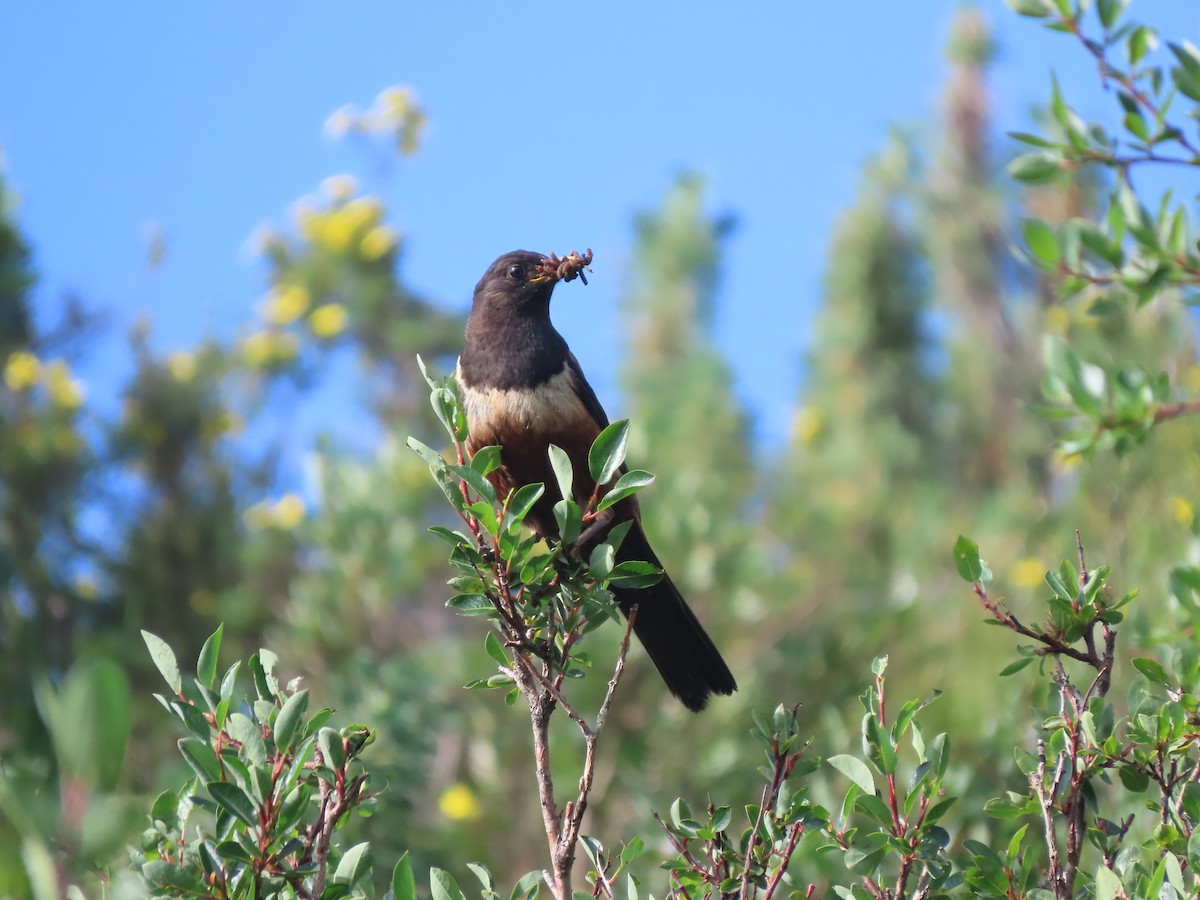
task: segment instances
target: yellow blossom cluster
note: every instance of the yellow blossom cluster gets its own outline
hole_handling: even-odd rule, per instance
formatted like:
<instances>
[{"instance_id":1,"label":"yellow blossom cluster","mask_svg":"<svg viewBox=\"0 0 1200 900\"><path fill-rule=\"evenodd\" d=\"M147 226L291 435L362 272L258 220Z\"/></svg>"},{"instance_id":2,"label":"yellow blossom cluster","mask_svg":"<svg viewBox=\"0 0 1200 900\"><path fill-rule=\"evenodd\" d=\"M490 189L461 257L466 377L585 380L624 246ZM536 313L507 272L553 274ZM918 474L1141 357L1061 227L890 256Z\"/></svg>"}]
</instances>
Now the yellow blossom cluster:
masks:
<instances>
[{"instance_id":1,"label":"yellow blossom cluster","mask_svg":"<svg viewBox=\"0 0 1200 900\"><path fill-rule=\"evenodd\" d=\"M254 333L244 339L241 346L243 361L252 368L266 368L292 361L298 353L298 341L294 335L269 330Z\"/></svg>"},{"instance_id":2,"label":"yellow blossom cluster","mask_svg":"<svg viewBox=\"0 0 1200 900\"><path fill-rule=\"evenodd\" d=\"M800 446L808 446L817 438L822 429L822 422L820 414L810 408L803 407L796 412L792 424L792 432L794 441Z\"/></svg>"},{"instance_id":3,"label":"yellow blossom cluster","mask_svg":"<svg viewBox=\"0 0 1200 900\"><path fill-rule=\"evenodd\" d=\"M312 244L338 254L356 252L369 259L377 258L387 252L395 242L394 234L389 231L380 232L375 230L380 224L384 210L379 200L373 197L359 197L343 202L335 202L331 207L324 209L315 209L303 204L297 206L296 212L301 232ZM366 252L363 248L363 241L369 236ZM388 235L393 236L389 245L386 239Z\"/></svg>"},{"instance_id":4,"label":"yellow blossom cluster","mask_svg":"<svg viewBox=\"0 0 1200 900\"><path fill-rule=\"evenodd\" d=\"M1195 514L1193 504L1187 499L1178 495L1174 495L1171 499L1170 503L1173 516L1178 523L1189 528L1193 525Z\"/></svg>"},{"instance_id":5,"label":"yellow blossom cluster","mask_svg":"<svg viewBox=\"0 0 1200 900\"><path fill-rule=\"evenodd\" d=\"M167 359L167 368L173 378L182 383L187 383L193 380L197 371L197 363L194 355L184 351L178 351L169 355Z\"/></svg>"},{"instance_id":6,"label":"yellow blossom cluster","mask_svg":"<svg viewBox=\"0 0 1200 900\"><path fill-rule=\"evenodd\" d=\"M329 116L325 124L325 132L330 138L339 139L349 133L391 135L398 153L410 156L419 150L421 137L427 121L427 116L417 99L415 92L409 87L393 86L382 91L368 110L361 112L352 106L343 106Z\"/></svg>"},{"instance_id":7,"label":"yellow blossom cluster","mask_svg":"<svg viewBox=\"0 0 1200 900\"><path fill-rule=\"evenodd\" d=\"M1011 583L1019 587L1032 588L1044 583L1045 569L1041 562L1035 558L1024 558L1014 563L1009 570L1008 575Z\"/></svg>"},{"instance_id":8,"label":"yellow blossom cluster","mask_svg":"<svg viewBox=\"0 0 1200 900\"><path fill-rule=\"evenodd\" d=\"M292 530L302 522L306 513L306 507L303 500L298 494L290 493L273 502L263 501L253 505L246 510L243 517L246 525L249 529L256 531L275 529L286 531Z\"/></svg>"},{"instance_id":9,"label":"yellow blossom cluster","mask_svg":"<svg viewBox=\"0 0 1200 900\"><path fill-rule=\"evenodd\" d=\"M460 781L449 786L441 795L438 800L439 809L443 816L449 820L460 821L475 819L481 814L481 808L479 802L473 790L467 785Z\"/></svg>"},{"instance_id":10,"label":"yellow blossom cluster","mask_svg":"<svg viewBox=\"0 0 1200 900\"><path fill-rule=\"evenodd\" d=\"M286 326L297 320L307 312L311 303L311 299L308 290L300 285L291 285L287 286L277 286L268 297L265 310L266 319L270 324L280 327Z\"/></svg>"},{"instance_id":11,"label":"yellow blossom cluster","mask_svg":"<svg viewBox=\"0 0 1200 900\"><path fill-rule=\"evenodd\" d=\"M83 385L73 376L67 363L62 360L53 360L47 363L41 361L33 354L26 351L17 351L8 355L3 368L3 380L6 387L13 392L28 391L39 385L43 387L51 404L58 409L73 411L82 406L85 395Z\"/></svg>"},{"instance_id":12,"label":"yellow blossom cluster","mask_svg":"<svg viewBox=\"0 0 1200 900\"><path fill-rule=\"evenodd\" d=\"M348 320L348 314L346 309L342 304L330 303L317 307L308 317L309 326L313 334L320 339L327 340L337 337L345 330Z\"/></svg>"}]
</instances>

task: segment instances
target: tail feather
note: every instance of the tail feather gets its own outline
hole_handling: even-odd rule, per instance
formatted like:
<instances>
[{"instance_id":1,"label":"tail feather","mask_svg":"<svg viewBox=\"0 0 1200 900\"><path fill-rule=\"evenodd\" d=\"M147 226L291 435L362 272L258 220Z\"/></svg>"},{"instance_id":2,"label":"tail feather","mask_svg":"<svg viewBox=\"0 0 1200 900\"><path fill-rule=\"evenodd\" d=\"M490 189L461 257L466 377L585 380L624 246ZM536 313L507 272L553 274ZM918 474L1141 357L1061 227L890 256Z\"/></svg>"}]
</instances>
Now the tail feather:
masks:
<instances>
[{"instance_id":1,"label":"tail feather","mask_svg":"<svg viewBox=\"0 0 1200 900\"><path fill-rule=\"evenodd\" d=\"M643 589L613 589L615 599L626 616L637 605L634 631L655 665L669 690L691 711L701 711L712 693L727 695L737 689L736 681L709 636L666 574L656 585ZM649 562L662 568L647 540L640 522L636 521L615 554L618 562L637 560Z\"/></svg>"}]
</instances>

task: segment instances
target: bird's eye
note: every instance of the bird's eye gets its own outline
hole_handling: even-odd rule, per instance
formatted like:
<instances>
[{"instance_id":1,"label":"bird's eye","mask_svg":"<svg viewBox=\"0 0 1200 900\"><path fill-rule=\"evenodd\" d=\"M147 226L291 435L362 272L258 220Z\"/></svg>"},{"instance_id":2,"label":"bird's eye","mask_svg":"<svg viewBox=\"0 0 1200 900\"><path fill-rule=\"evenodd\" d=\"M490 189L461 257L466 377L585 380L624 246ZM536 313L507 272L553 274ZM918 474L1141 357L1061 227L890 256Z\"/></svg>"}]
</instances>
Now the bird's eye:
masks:
<instances>
[{"instance_id":1,"label":"bird's eye","mask_svg":"<svg viewBox=\"0 0 1200 900\"><path fill-rule=\"evenodd\" d=\"M522 264L512 264L508 269L508 275L513 278L520 278L524 274L524 270Z\"/></svg>"}]
</instances>

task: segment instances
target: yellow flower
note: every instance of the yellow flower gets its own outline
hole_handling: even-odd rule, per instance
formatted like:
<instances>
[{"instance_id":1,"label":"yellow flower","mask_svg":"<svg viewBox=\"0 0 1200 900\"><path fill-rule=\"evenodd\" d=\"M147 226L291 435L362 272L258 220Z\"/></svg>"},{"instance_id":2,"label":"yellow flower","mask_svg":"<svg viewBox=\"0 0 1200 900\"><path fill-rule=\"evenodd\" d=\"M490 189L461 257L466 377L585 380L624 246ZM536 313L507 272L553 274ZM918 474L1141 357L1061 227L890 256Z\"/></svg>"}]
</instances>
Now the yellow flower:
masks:
<instances>
[{"instance_id":1,"label":"yellow flower","mask_svg":"<svg viewBox=\"0 0 1200 900\"><path fill-rule=\"evenodd\" d=\"M247 337L242 343L242 354L247 364L253 367L259 367L268 364L271 360L271 351L272 335L268 332L258 332Z\"/></svg>"},{"instance_id":2,"label":"yellow flower","mask_svg":"<svg viewBox=\"0 0 1200 900\"><path fill-rule=\"evenodd\" d=\"M394 86L384 89L378 96L376 103L386 114L401 118L408 114L414 105L415 97L414 91L409 87Z\"/></svg>"},{"instance_id":3,"label":"yellow flower","mask_svg":"<svg viewBox=\"0 0 1200 900\"><path fill-rule=\"evenodd\" d=\"M263 501L247 508L243 514L243 521L251 531L261 531L270 527L273 523L273 516L271 506Z\"/></svg>"},{"instance_id":4,"label":"yellow flower","mask_svg":"<svg viewBox=\"0 0 1200 900\"><path fill-rule=\"evenodd\" d=\"M58 360L48 365L46 373L46 385L48 394L52 404L60 408L72 410L79 408L82 404L84 397L84 390L82 384L71 376L70 370L64 361Z\"/></svg>"},{"instance_id":5,"label":"yellow flower","mask_svg":"<svg viewBox=\"0 0 1200 900\"><path fill-rule=\"evenodd\" d=\"M1009 576L1012 583L1020 587L1032 588L1044 583L1045 569L1041 562L1034 558L1025 558L1014 563L1010 569Z\"/></svg>"},{"instance_id":6,"label":"yellow flower","mask_svg":"<svg viewBox=\"0 0 1200 900\"><path fill-rule=\"evenodd\" d=\"M309 315L309 325L314 335L322 339L332 339L344 331L348 320L348 314L346 309L342 304L333 303L320 306Z\"/></svg>"},{"instance_id":7,"label":"yellow flower","mask_svg":"<svg viewBox=\"0 0 1200 900\"><path fill-rule=\"evenodd\" d=\"M477 797L469 786L461 782L457 782L446 789L439 798L438 803L440 811L446 818L459 821L474 819L480 815L480 807Z\"/></svg>"},{"instance_id":8,"label":"yellow flower","mask_svg":"<svg viewBox=\"0 0 1200 900\"><path fill-rule=\"evenodd\" d=\"M296 493L289 493L280 499L274 506L274 525L283 530L290 530L296 527L303 520L306 510L304 502Z\"/></svg>"},{"instance_id":9,"label":"yellow flower","mask_svg":"<svg viewBox=\"0 0 1200 900\"><path fill-rule=\"evenodd\" d=\"M1061 306L1051 306L1045 311L1044 318L1044 323L1046 331L1052 334L1065 335L1069 329L1070 321L1070 316Z\"/></svg>"},{"instance_id":10,"label":"yellow flower","mask_svg":"<svg viewBox=\"0 0 1200 900\"><path fill-rule=\"evenodd\" d=\"M4 370L4 382L11 391L20 391L30 388L36 383L40 370L40 362L33 354L23 351L15 351L8 357Z\"/></svg>"},{"instance_id":11,"label":"yellow flower","mask_svg":"<svg viewBox=\"0 0 1200 900\"><path fill-rule=\"evenodd\" d=\"M793 422L793 435L796 442L803 446L809 445L819 434L822 428L821 418L818 413L808 408L802 408L796 412Z\"/></svg>"},{"instance_id":12,"label":"yellow flower","mask_svg":"<svg viewBox=\"0 0 1200 900\"><path fill-rule=\"evenodd\" d=\"M1182 382L1184 389L1190 394L1200 393L1200 365L1193 364L1186 369L1183 375Z\"/></svg>"},{"instance_id":13,"label":"yellow flower","mask_svg":"<svg viewBox=\"0 0 1200 900\"><path fill-rule=\"evenodd\" d=\"M195 357L189 353L181 351L170 354L166 363L173 378L180 382L186 383L191 381L195 376L197 368Z\"/></svg>"},{"instance_id":14,"label":"yellow flower","mask_svg":"<svg viewBox=\"0 0 1200 900\"><path fill-rule=\"evenodd\" d=\"M369 230L360 243L360 251L363 257L368 260L376 260L388 253L394 248L397 242L397 236L393 229L385 225L378 225Z\"/></svg>"},{"instance_id":15,"label":"yellow flower","mask_svg":"<svg viewBox=\"0 0 1200 900\"><path fill-rule=\"evenodd\" d=\"M354 195L358 188L357 180L352 175L346 174L339 174L324 179L321 183L322 190L332 199L339 202L347 200Z\"/></svg>"},{"instance_id":16,"label":"yellow flower","mask_svg":"<svg viewBox=\"0 0 1200 900\"><path fill-rule=\"evenodd\" d=\"M271 324L282 327L292 323L306 312L310 303L310 297L307 289L297 284L281 288L277 288L271 294L266 310L266 318Z\"/></svg>"},{"instance_id":17,"label":"yellow flower","mask_svg":"<svg viewBox=\"0 0 1200 900\"><path fill-rule=\"evenodd\" d=\"M251 530L260 531L272 528L283 530L292 530L304 519L306 508L303 499L294 493L289 493L273 504L265 501L254 504L243 513L243 521Z\"/></svg>"},{"instance_id":18,"label":"yellow flower","mask_svg":"<svg viewBox=\"0 0 1200 900\"><path fill-rule=\"evenodd\" d=\"M350 228L356 233L378 224L383 215L383 207L379 200L373 197L359 197L345 204L339 211L339 215L344 216L349 224Z\"/></svg>"},{"instance_id":19,"label":"yellow flower","mask_svg":"<svg viewBox=\"0 0 1200 900\"><path fill-rule=\"evenodd\" d=\"M1053 464L1061 475L1079 467L1082 461L1082 455L1078 453L1065 453L1060 447L1053 452L1051 459Z\"/></svg>"},{"instance_id":20,"label":"yellow flower","mask_svg":"<svg viewBox=\"0 0 1200 900\"><path fill-rule=\"evenodd\" d=\"M247 365L255 368L268 366L289 360L295 357L298 348L295 336L271 331L262 331L249 336L242 342L242 353Z\"/></svg>"},{"instance_id":21,"label":"yellow flower","mask_svg":"<svg viewBox=\"0 0 1200 900\"><path fill-rule=\"evenodd\" d=\"M322 224L313 240L318 243L337 253L344 252L350 245L355 235L356 224L344 209L324 214Z\"/></svg>"},{"instance_id":22,"label":"yellow flower","mask_svg":"<svg viewBox=\"0 0 1200 900\"><path fill-rule=\"evenodd\" d=\"M1177 522L1186 527L1191 527L1194 520L1194 508L1192 503L1182 496L1176 495L1172 497L1170 502L1173 515Z\"/></svg>"}]
</instances>

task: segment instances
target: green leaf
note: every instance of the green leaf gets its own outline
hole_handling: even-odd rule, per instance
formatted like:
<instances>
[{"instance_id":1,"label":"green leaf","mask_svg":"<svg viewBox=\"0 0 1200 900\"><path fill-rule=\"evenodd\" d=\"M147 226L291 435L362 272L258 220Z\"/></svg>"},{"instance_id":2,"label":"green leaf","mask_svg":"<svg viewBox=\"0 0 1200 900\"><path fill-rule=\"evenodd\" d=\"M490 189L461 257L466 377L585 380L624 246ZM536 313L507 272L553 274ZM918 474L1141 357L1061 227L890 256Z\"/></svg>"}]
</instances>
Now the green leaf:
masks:
<instances>
[{"instance_id":1,"label":"green leaf","mask_svg":"<svg viewBox=\"0 0 1200 900\"><path fill-rule=\"evenodd\" d=\"M596 484L604 485L611 481L617 471L624 462L627 446L629 427L629 420L620 420L609 425L597 436L590 449L588 459L589 471Z\"/></svg>"},{"instance_id":2,"label":"green leaf","mask_svg":"<svg viewBox=\"0 0 1200 900\"><path fill-rule=\"evenodd\" d=\"M1016 673L1022 670L1029 665L1033 661L1033 657L1024 657L1013 662L1004 667L998 674L999 677L1006 677Z\"/></svg>"},{"instance_id":3,"label":"green leaf","mask_svg":"<svg viewBox=\"0 0 1200 900\"><path fill-rule=\"evenodd\" d=\"M324 765L336 771L341 769L345 764L345 744L339 731L331 727L326 726L321 728L318 734L318 745Z\"/></svg>"},{"instance_id":4,"label":"green leaf","mask_svg":"<svg viewBox=\"0 0 1200 900\"><path fill-rule=\"evenodd\" d=\"M1193 75L1200 76L1200 50L1186 40L1181 43L1168 42L1168 47L1180 63L1183 69Z\"/></svg>"},{"instance_id":5,"label":"green leaf","mask_svg":"<svg viewBox=\"0 0 1200 900\"><path fill-rule=\"evenodd\" d=\"M588 570L592 577L598 580L604 579L613 571L615 554L612 545L603 542L592 549L588 562Z\"/></svg>"},{"instance_id":6,"label":"green leaf","mask_svg":"<svg viewBox=\"0 0 1200 900\"><path fill-rule=\"evenodd\" d=\"M565 450L551 443L548 448L548 454L560 493L561 497L565 499L573 499L573 469L571 461Z\"/></svg>"},{"instance_id":7,"label":"green leaf","mask_svg":"<svg viewBox=\"0 0 1200 900\"><path fill-rule=\"evenodd\" d=\"M1021 132L1008 132L1008 136L1023 143L1043 148L1054 148L1059 145L1054 142L1033 134Z\"/></svg>"},{"instance_id":8,"label":"green leaf","mask_svg":"<svg viewBox=\"0 0 1200 900\"><path fill-rule=\"evenodd\" d=\"M512 665L512 661L504 649L494 631L489 631L485 638L485 649L488 655L501 666L508 667Z\"/></svg>"},{"instance_id":9,"label":"green leaf","mask_svg":"<svg viewBox=\"0 0 1200 900\"><path fill-rule=\"evenodd\" d=\"M1051 16L1053 11L1044 0L1006 0L1010 8L1019 15L1034 18L1045 18Z\"/></svg>"},{"instance_id":10,"label":"green leaf","mask_svg":"<svg viewBox=\"0 0 1200 900\"><path fill-rule=\"evenodd\" d=\"M189 894L205 894L205 887L197 871L162 859L154 859L143 864L141 868L142 877L148 884L161 888L174 888L178 892ZM34 893L38 898L56 895L56 887L52 887L49 894Z\"/></svg>"},{"instance_id":11,"label":"green leaf","mask_svg":"<svg viewBox=\"0 0 1200 900\"><path fill-rule=\"evenodd\" d=\"M179 805L179 795L174 791L169 790L160 793L153 803L150 817L152 822L159 821L172 825L176 823L176 816Z\"/></svg>"},{"instance_id":12,"label":"green leaf","mask_svg":"<svg viewBox=\"0 0 1200 900\"><path fill-rule=\"evenodd\" d=\"M200 651L197 663L197 679L211 690L215 689L218 660L218 656L223 633L223 623L221 623L205 642Z\"/></svg>"},{"instance_id":13,"label":"green leaf","mask_svg":"<svg viewBox=\"0 0 1200 900\"><path fill-rule=\"evenodd\" d=\"M494 879L493 875L487 867L477 863L468 862L466 865L479 881L483 889L484 898L497 896Z\"/></svg>"},{"instance_id":14,"label":"green leaf","mask_svg":"<svg viewBox=\"0 0 1200 900\"><path fill-rule=\"evenodd\" d=\"M287 699L277 715L273 731L273 736L276 747L281 751L285 751L290 748L299 726L307 710L310 692L306 689L297 692Z\"/></svg>"},{"instance_id":15,"label":"green leaf","mask_svg":"<svg viewBox=\"0 0 1200 900\"><path fill-rule=\"evenodd\" d=\"M979 556L978 545L967 537L960 535L954 546L954 559L957 572L967 582L976 583L981 580L983 573L983 567Z\"/></svg>"},{"instance_id":16,"label":"green leaf","mask_svg":"<svg viewBox=\"0 0 1200 900\"><path fill-rule=\"evenodd\" d=\"M662 570L650 563L642 561L627 561L616 565L612 570L609 576L609 585L613 587L640 589L649 587L660 582L664 575Z\"/></svg>"},{"instance_id":17,"label":"green leaf","mask_svg":"<svg viewBox=\"0 0 1200 900\"><path fill-rule=\"evenodd\" d=\"M482 475L486 476L497 469L501 463L501 447L494 445L490 445L479 448L473 455L470 461L470 466Z\"/></svg>"},{"instance_id":18,"label":"green leaf","mask_svg":"<svg viewBox=\"0 0 1200 900\"><path fill-rule=\"evenodd\" d=\"M655 480L655 476L645 470L632 470L623 474L612 488L604 497L598 505L598 510L602 511L651 484Z\"/></svg>"},{"instance_id":19,"label":"green leaf","mask_svg":"<svg viewBox=\"0 0 1200 900\"><path fill-rule=\"evenodd\" d=\"M521 486L510 495L507 505L507 513L509 517L510 530L514 529L524 518L542 496L546 487L541 483L534 483Z\"/></svg>"},{"instance_id":20,"label":"green leaf","mask_svg":"<svg viewBox=\"0 0 1200 900\"><path fill-rule=\"evenodd\" d=\"M1025 184L1046 184L1056 180L1061 176L1063 161L1060 155L1042 152L1021 155L1012 160L1007 167L1008 174L1015 179Z\"/></svg>"},{"instance_id":21,"label":"green leaf","mask_svg":"<svg viewBox=\"0 0 1200 900\"><path fill-rule=\"evenodd\" d=\"M168 644L159 637L150 632L142 630L141 634L154 663L168 684L176 695L181 695L182 682L179 667L174 653Z\"/></svg>"},{"instance_id":22,"label":"green leaf","mask_svg":"<svg viewBox=\"0 0 1200 900\"><path fill-rule=\"evenodd\" d=\"M828 758L827 763L848 778L866 793L875 794L875 789L874 781L870 770L866 763L856 757L846 754L840 754Z\"/></svg>"},{"instance_id":23,"label":"green leaf","mask_svg":"<svg viewBox=\"0 0 1200 900\"><path fill-rule=\"evenodd\" d=\"M416 359L420 373L431 389L437 388L441 386L438 381L433 378L429 372L426 364L420 354L416 354Z\"/></svg>"},{"instance_id":24,"label":"green leaf","mask_svg":"<svg viewBox=\"0 0 1200 900\"><path fill-rule=\"evenodd\" d=\"M244 824L251 828L258 827L258 817L257 808L251 796L239 787L230 782L224 781L212 781L207 784L207 790L214 801Z\"/></svg>"},{"instance_id":25,"label":"green leaf","mask_svg":"<svg viewBox=\"0 0 1200 900\"><path fill-rule=\"evenodd\" d=\"M1158 41L1156 32L1147 26L1139 25L1129 35L1126 45L1128 57L1131 65L1135 66L1144 58L1147 53L1156 49Z\"/></svg>"},{"instance_id":26,"label":"green leaf","mask_svg":"<svg viewBox=\"0 0 1200 900\"><path fill-rule=\"evenodd\" d=\"M392 873L391 886L393 900L417 900L415 886L415 879L409 859L409 853L407 849L401 856Z\"/></svg>"},{"instance_id":27,"label":"green leaf","mask_svg":"<svg viewBox=\"0 0 1200 900\"><path fill-rule=\"evenodd\" d=\"M486 478L470 466L460 465L453 465L448 467L452 473L463 481L480 497L488 503L495 503L497 499L495 488Z\"/></svg>"},{"instance_id":28,"label":"green leaf","mask_svg":"<svg viewBox=\"0 0 1200 900\"><path fill-rule=\"evenodd\" d=\"M1186 857L1193 872L1200 871L1200 828L1194 828L1192 833L1188 841L1186 852Z\"/></svg>"},{"instance_id":29,"label":"green leaf","mask_svg":"<svg viewBox=\"0 0 1200 900\"><path fill-rule=\"evenodd\" d=\"M1133 667L1152 682L1166 686L1170 686L1171 682L1169 677L1163 666L1155 660L1150 658L1136 658L1132 660Z\"/></svg>"},{"instance_id":30,"label":"green leaf","mask_svg":"<svg viewBox=\"0 0 1200 900\"><path fill-rule=\"evenodd\" d=\"M263 765L266 760L266 748L262 736L261 726L247 716L241 713L234 713L229 716L227 727L229 735L242 744L242 755L254 765Z\"/></svg>"},{"instance_id":31,"label":"green leaf","mask_svg":"<svg viewBox=\"0 0 1200 900\"><path fill-rule=\"evenodd\" d=\"M202 781L219 780L222 775L221 767L216 755L208 743L194 737L188 737L179 740L177 744L179 751L191 768Z\"/></svg>"},{"instance_id":32,"label":"green leaf","mask_svg":"<svg viewBox=\"0 0 1200 900\"><path fill-rule=\"evenodd\" d=\"M415 437L409 436L406 442L408 447L414 451L436 470L441 470L445 468L447 464L444 458L436 451Z\"/></svg>"},{"instance_id":33,"label":"green leaf","mask_svg":"<svg viewBox=\"0 0 1200 900\"><path fill-rule=\"evenodd\" d=\"M1200 75L1184 67L1172 67L1171 72L1172 79L1179 91L1191 100L1200 101Z\"/></svg>"},{"instance_id":34,"label":"green leaf","mask_svg":"<svg viewBox=\"0 0 1200 900\"><path fill-rule=\"evenodd\" d=\"M1060 260L1060 250L1056 234L1052 228L1043 221L1033 218L1025 218L1022 223L1022 230L1027 244L1035 257L1049 264L1057 264Z\"/></svg>"},{"instance_id":35,"label":"green leaf","mask_svg":"<svg viewBox=\"0 0 1200 900\"><path fill-rule=\"evenodd\" d=\"M1097 0L1097 11L1103 27L1107 29L1112 27L1117 21L1123 12L1129 0Z\"/></svg>"},{"instance_id":36,"label":"green leaf","mask_svg":"<svg viewBox=\"0 0 1200 900\"><path fill-rule=\"evenodd\" d=\"M1167 852L1164 856L1165 871L1168 883L1173 887L1176 897L1186 897L1189 893L1185 887L1180 864L1178 859L1172 852Z\"/></svg>"},{"instance_id":37,"label":"green leaf","mask_svg":"<svg viewBox=\"0 0 1200 900\"><path fill-rule=\"evenodd\" d=\"M554 509L555 520L558 526L560 540L567 545L573 544L579 537L582 527L582 513L577 503L570 499L563 499L556 503Z\"/></svg>"},{"instance_id":38,"label":"green leaf","mask_svg":"<svg viewBox=\"0 0 1200 900\"><path fill-rule=\"evenodd\" d=\"M333 883L353 886L370 875L373 863L373 855L371 851L369 842L364 841L355 845L346 851L339 862L332 879Z\"/></svg>"},{"instance_id":39,"label":"green leaf","mask_svg":"<svg viewBox=\"0 0 1200 900\"><path fill-rule=\"evenodd\" d=\"M430 873L430 884L432 900L467 900L452 876L447 871L431 866Z\"/></svg>"}]
</instances>

